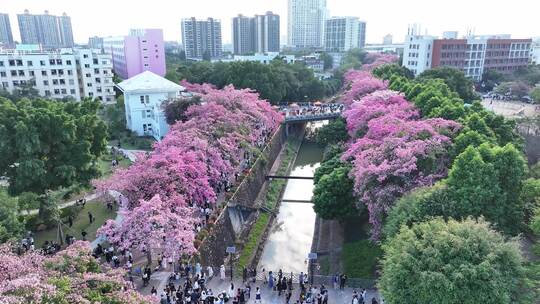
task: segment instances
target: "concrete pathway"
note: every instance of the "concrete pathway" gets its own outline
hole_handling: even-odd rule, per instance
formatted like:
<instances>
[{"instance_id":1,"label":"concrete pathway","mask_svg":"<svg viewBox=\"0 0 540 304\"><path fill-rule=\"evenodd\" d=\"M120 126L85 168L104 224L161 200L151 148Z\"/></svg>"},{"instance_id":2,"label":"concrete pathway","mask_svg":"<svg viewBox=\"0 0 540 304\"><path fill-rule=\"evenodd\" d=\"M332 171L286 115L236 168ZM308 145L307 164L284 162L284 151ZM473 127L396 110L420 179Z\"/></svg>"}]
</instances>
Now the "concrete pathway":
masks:
<instances>
[{"instance_id":1,"label":"concrete pathway","mask_svg":"<svg viewBox=\"0 0 540 304\"><path fill-rule=\"evenodd\" d=\"M251 283L251 298L245 303L250 304L255 303L255 291L257 286L261 289L262 303L267 304L281 304L285 303L285 294L278 296L277 291L273 291L260 280L255 283ZM150 294L152 287L156 287L159 296L165 288L170 272L161 271L152 274L150 282L148 286L142 288L142 282L140 278L136 278L134 282L136 289L143 294ZM360 293L362 289L356 289L346 287L344 290L335 289L330 286L325 286L329 292L329 303L334 304L350 304L352 300L352 295L354 290ZM208 284L207 288L212 290L213 295L228 291L231 283L230 279L222 280L215 276ZM377 290L367 290L367 296L366 303L371 303L373 297L381 304L380 296ZM294 287L290 303L294 303L299 299L300 289L298 284L294 284ZM234 280L234 289L243 288L246 286L239 280ZM186 281L182 278L179 284L175 283L176 288ZM320 284L315 286L320 289Z\"/></svg>"},{"instance_id":2,"label":"concrete pathway","mask_svg":"<svg viewBox=\"0 0 540 304\"><path fill-rule=\"evenodd\" d=\"M96 193L92 193L76 200L74 200L62 203L63 204L58 204L58 208L61 209L71 206L75 205L77 202L77 200L84 199L88 200L86 201L91 201L96 199L102 195L97 193ZM39 209L34 209L24 213L27 215L34 215L39 213Z\"/></svg>"}]
</instances>

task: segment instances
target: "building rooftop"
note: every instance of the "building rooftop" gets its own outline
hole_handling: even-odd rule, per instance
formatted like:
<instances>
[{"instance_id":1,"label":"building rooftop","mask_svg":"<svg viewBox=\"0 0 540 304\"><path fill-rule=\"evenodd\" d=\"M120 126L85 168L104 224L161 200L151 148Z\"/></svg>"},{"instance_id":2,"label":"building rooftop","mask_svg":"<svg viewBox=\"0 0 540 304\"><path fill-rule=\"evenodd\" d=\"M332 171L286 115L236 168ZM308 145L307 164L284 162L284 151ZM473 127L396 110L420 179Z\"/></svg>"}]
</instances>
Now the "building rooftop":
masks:
<instances>
[{"instance_id":1,"label":"building rooftop","mask_svg":"<svg viewBox=\"0 0 540 304\"><path fill-rule=\"evenodd\" d=\"M149 71L145 71L137 75L118 84L117 83L117 87L124 92L133 93L139 93L162 92L172 92L185 91L185 88L179 85L160 76Z\"/></svg>"}]
</instances>

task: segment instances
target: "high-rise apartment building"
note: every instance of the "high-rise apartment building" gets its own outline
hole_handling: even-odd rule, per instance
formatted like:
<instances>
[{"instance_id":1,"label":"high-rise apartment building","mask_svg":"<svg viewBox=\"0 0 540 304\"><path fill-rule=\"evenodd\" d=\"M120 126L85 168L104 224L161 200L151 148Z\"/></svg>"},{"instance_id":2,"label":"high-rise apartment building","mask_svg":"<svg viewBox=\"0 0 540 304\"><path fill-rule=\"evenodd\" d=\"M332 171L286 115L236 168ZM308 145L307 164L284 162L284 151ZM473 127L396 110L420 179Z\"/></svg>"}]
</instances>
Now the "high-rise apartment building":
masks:
<instances>
[{"instance_id":1,"label":"high-rise apartment building","mask_svg":"<svg viewBox=\"0 0 540 304\"><path fill-rule=\"evenodd\" d=\"M345 52L353 48L362 48L365 44L365 22L361 21L356 17L333 17L327 20L326 19L325 32L325 49L329 52Z\"/></svg>"},{"instance_id":2,"label":"high-rise apartment building","mask_svg":"<svg viewBox=\"0 0 540 304\"><path fill-rule=\"evenodd\" d=\"M279 52L280 48L280 16L268 11L265 15L256 15L252 18L241 15L233 18L233 26L232 30L233 42L233 52L237 55L243 55L253 53L258 53Z\"/></svg>"},{"instance_id":3,"label":"high-rise apartment building","mask_svg":"<svg viewBox=\"0 0 540 304\"><path fill-rule=\"evenodd\" d=\"M88 47L92 49L103 49L104 45L104 40L102 37L94 36L95 37L90 37L88 41Z\"/></svg>"},{"instance_id":4,"label":"high-rise apartment building","mask_svg":"<svg viewBox=\"0 0 540 304\"><path fill-rule=\"evenodd\" d=\"M163 33L162 29L139 29L135 30L131 30L129 36L111 37L103 38L103 48L105 53L112 54L114 71L117 75L123 79L127 79L132 77L145 71L150 71L160 76L166 75L165 55Z\"/></svg>"},{"instance_id":5,"label":"high-rise apartment building","mask_svg":"<svg viewBox=\"0 0 540 304\"><path fill-rule=\"evenodd\" d=\"M319 48L323 46L324 40L324 30L327 13L326 0L288 0L288 45L297 48Z\"/></svg>"},{"instance_id":6,"label":"high-rise apartment building","mask_svg":"<svg viewBox=\"0 0 540 304\"><path fill-rule=\"evenodd\" d=\"M439 39L435 37L418 35L414 31L410 31L406 38L403 60L403 66L408 67L416 76L424 71L432 68L444 66L451 67L462 70L466 76L476 80L481 80L484 73L489 70L495 70L502 73L511 73L517 69L527 66L530 60L531 52L532 39L511 39L510 35L472 36L465 37L461 39Z\"/></svg>"},{"instance_id":7,"label":"high-rise apartment building","mask_svg":"<svg viewBox=\"0 0 540 304\"><path fill-rule=\"evenodd\" d=\"M24 10L24 14L17 14L22 44L41 44L43 48L49 49L66 48L73 47L74 44L71 20L65 13L61 16L49 15L48 11L40 15L31 15L28 10Z\"/></svg>"},{"instance_id":8,"label":"high-rise apartment building","mask_svg":"<svg viewBox=\"0 0 540 304\"><path fill-rule=\"evenodd\" d=\"M12 92L19 86L31 84L38 91L40 95L48 98L59 99L71 97L78 101L86 97L99 99L104 102L114 102L115 98L112 68L112 59L110 55L88 49L65 49L45 51L34 46L19 45L16 50L5 50L0 52L0 88Z\"/></svg>"},{"instance_id":9,"label":"high-rise apartment building","mask_svg":"<svg viewBox=\"0 0 540 304\"><path fill-rule=\"evenodd\" d=\"M206 20L198 20L193 17L191 18L182 19L182 41L185 51L187 59L203 59L220 58L222 54L223 45L222 47L221 23L219 19L209 18Z\"/></svg>"},{"instance_id":10,"label":"high-rise apartment building","mask_svg":"<svg viewBox=\"0 0 540 304\"><path fill-rule=\"evenodd\" d=\"M242 15L237 15L239 16L233 18L232 29L233 53L237 55L244 55L256 52L255 51L255 22L254 18L247 17Z\"/></svg>"},{"instance_id":11,"label":"high-rise apartment building","mask_svg":"<svg viewBox=\"0 0 540 304\"><path fill-rule=\"evenodd\" d=\"M0 45L2 45L13 46L14 42L10 23L9 16L8 14L0 14Z\"/></svg>"}]
</instances>

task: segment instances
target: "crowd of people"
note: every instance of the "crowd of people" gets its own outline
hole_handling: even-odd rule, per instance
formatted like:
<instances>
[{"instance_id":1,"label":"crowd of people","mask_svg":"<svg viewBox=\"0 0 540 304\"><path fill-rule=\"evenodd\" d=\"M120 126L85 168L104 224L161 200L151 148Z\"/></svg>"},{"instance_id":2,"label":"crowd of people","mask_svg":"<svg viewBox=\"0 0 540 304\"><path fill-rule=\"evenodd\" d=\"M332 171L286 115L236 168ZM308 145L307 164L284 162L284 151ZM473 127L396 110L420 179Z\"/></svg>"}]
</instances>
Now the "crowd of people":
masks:
<instances>
[{"instance_id":1,"label":"crowd of people","mask_svg":"<svg viewBox=\"0 0 540 304\"><path fill-rule=\"evenodd\" d=\"M307 104L288 106L280 108L280 111L284 112L287 117L292 116L312 116L328 114L335 113L340 113L344 110L344 105L340 104L319 104L307 103Z\"/></svg>"}]
</instances>

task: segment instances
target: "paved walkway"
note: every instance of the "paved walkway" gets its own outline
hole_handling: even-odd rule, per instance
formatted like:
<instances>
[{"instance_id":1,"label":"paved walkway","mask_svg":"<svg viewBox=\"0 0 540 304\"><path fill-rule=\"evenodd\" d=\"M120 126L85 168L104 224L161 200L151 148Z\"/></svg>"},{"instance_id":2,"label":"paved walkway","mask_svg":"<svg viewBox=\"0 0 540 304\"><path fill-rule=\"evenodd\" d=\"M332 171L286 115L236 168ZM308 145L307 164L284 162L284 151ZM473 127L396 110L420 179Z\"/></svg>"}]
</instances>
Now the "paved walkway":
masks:
<instances>
[{"instance_id":1,"label":"paved walkway","mask_svg":"<svg viewBox=\"0 0 540 304\"><path fill-rule=\"evenodd\" d=\"M277 291L273 291L261 281L257 281L256 283L251 283L251 298L245 303L250 304L255 303L254 299L256 287L260 287L263 304L281 304L285 303L285 295L278 296ZM152 286L156 287L159 296L162 293L166 285L167 280L169 276L169 272L157 272L152 274L149 285L141 289L142 283L140 279L135 279L135 286L142 294L150 294ZM352 296L354 289L348 287L343 290L335 289L330 286L325 286L329 292L329 303L334 304L350 304L352 300ZM230 279L222 280L215 276L209 283L207 288L212 290L213 294L218 294L229 290L230 284L231 283ZM367 290L367 296L366 303L371 303L373 297L375 297L379 303L381 303L380 296L377 290ZM294 284L294 287L291 299L291 303L295 303L299 299L300 289L298 284ZM234 289L243 288L246 286L239 280L234 280ZM185 280L181 278L180 283L183 284ZM320 289L320 284L315 286ZM357 293L362 290L356 289ZM174 285L178 287L179 283Z\"/></svg>"},{"instance_id":2,"label":"paved walkway","mask_svg":"<svg viewBox=\"0 0 540 304\"><path fill-rule=\"evenodd\" d=\"M91 201L96 199L102 195L97 193L92 193L90 194L78 199L66 202L63 203L58 205L58 208L61 209L71 206L75 205L79 199L86 199L87 201ZM34 210L30 210L26 215L34 215L39 213L39 209L32 209Z\"/></svg>"}]
</instances>

